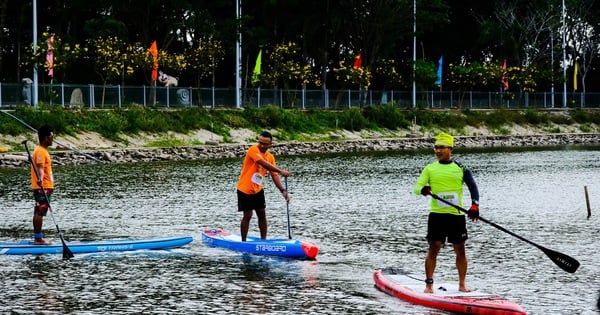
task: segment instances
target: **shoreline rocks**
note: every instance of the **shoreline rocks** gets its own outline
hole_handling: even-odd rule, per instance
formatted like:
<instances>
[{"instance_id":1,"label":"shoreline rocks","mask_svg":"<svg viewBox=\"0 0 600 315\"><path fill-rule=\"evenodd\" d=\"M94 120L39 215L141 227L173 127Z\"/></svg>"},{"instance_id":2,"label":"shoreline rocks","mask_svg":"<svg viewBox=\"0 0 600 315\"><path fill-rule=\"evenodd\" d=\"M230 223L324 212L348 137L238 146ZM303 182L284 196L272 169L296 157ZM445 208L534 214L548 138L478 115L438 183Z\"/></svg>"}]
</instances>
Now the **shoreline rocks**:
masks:
<instances>
[{"instance_id":1,"label":"shoreline rocks","mask_svg":"<svg viewBox=\"0 0 600 315\"><path fill-rule=\"evenodd\" d=\"M90 150L80 151L84 154L69 150L65 151L51 151L54 165L81 165L102 163L96 160L108 163L130 163L160 161L175 161L232 158L243 157L247 149L251 144L212 144L207 145L155 148L133 148ZM353 152L418 150L431 148L433 144L433 138L428 138L406 137L408 138L391 138L336 141L310 142L291 142L277 143L270 149L276 156ZM600 144L600 133L578 133L574 134L511 135L467 136L457 136L455 142L457 148L525 147L535 147L573 145L589 145ZM27 166L27 158L26 153L1 153L0 158L0 168L14 168ZM94 158L87 157L83 154L88 155Z\"/></svg>"}]
</instances>

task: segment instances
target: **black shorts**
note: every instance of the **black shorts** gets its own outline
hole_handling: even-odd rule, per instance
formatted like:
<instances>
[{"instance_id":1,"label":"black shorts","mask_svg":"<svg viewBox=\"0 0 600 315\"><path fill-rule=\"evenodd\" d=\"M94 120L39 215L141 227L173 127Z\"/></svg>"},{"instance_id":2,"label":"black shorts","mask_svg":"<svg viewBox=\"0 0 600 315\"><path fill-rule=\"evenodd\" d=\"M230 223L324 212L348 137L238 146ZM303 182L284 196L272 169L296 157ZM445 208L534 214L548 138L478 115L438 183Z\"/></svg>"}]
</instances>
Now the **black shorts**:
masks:
<instances>
[{"instance_id":1,"label":"black shorts","mask_svg":"<svg viewBox=\"0 0 600 315\"><path fill-rule=\"evenodd\" d=\"M264 190L262 190L255 194L246 194L238 190L237 189L238 205L238 211L244 211L260 209L266 209L266 203L265 199Z\"/></svg>"},{"instance_id":2,"label":"black shorts","mask_svg":"<svg viewBox=\"0 0 600 315\"><path fill-rule=\"evenodd\" d=\"M429 241L440 241L443 243L447 242L454 244L466 241L468 237L466 226L466 220L464 215L445 214L435 213L430 213L428 218L427 239Z\"/></svg>"},{"instance_id":3,"label":"black shorts","mask_svg":"<svg viewBox=\"0 0 600 315\"><path fill-rule=\"evenodd\" d=\"M46 189L46 194L43 193L41 189L36 189L33 191L34 199L35 199L34 214L41 216L46 216L47 212L49 208L49 202L51 199L51 194L53 193L53 189ZM48 199L45 198L47 197Z\"/></svg>"}]
</instances>

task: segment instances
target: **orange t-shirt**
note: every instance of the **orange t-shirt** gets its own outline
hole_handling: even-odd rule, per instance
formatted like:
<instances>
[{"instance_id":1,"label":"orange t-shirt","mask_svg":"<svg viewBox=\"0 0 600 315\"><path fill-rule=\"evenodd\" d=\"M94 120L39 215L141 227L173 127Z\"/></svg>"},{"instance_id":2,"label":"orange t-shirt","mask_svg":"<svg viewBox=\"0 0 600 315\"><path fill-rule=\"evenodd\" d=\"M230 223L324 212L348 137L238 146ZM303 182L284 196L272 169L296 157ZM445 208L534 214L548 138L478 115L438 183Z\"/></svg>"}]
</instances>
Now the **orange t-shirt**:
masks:
<instances>
[{"instance_id":1,"label":"orange t-shirt","mask_svg":"<svg viewBox=\"0 0 600 315\"><path fill-rule=\"evenodd\" d=\"M38 145L35 149L33 153L32 160L35 165L43 164L43 182L42 184L44 188L54 188L54 182L51 163L51 159L48 150L42 146ZM40 189L38 182L37 176L33 169L33 166L31 166L31 185L32 189Z\"/></svg>"},{"instance_id":2,"label":"orange t-shirt","mask_svg":"<svg viewBox=\"0 0 600 315\"><path fill-rule=\"evenodd\" d=\"M243 161L241 172L237 185L237 189L246 194L254 194L260 192L263 188L264 184L264 180L268 171L268 170L256 163L261 160L264 160L275 166L275 157L269 152L264 153L260 152L258 145L254 145L248 149L248 150Z\"/></svg>"}]
</instances>

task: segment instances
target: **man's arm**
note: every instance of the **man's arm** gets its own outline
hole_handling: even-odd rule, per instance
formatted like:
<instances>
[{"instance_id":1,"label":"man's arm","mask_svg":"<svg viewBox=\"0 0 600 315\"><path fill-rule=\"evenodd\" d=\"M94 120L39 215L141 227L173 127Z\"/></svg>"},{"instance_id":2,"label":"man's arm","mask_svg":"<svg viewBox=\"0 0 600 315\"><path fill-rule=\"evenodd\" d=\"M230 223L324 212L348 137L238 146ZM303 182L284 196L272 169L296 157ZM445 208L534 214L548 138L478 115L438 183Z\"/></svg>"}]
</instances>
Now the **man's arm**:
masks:
<instances>
[{"instance_id":1,"label":"man's arm","mask_svg":"<svg viewBox=\"0 0 600 315\"><path fill-rule=\"evenodd\" d=\"M280 169L274 165L263 159L257 161L257 163L269 171L270 171L273 181L278 189L279 189L288 203L290 199L289 195L285 188L282 184L280 179L278 173L286 177L287 177L291 174L288 171Z\"/></svg>"},{"instance_id":2,"label":"man's arm","mask_svg":"<svg viewBox=\"0 0 600 315\"><path fill-rule=\"evenodd\" d=\"M274 165L263 159L259 160L258 159L257 163L269 171L272 172L281 174L283 176L287 177L290 175L288 171L283 170L279 168Z\"/></svg>"},{"instance_id":3,"label":"man's arm","mask_svg":"<svg viewBox=\"0 0 600 315\"><path fill-rule=\"evenodd\" d=\"M43 184L44 172L44 164L42 163L36 163L32 166L35 168L34 173L36 169L37 170L36 175L36 180L40 188L43 188Z\"/></svg>"},{"instance_id":4,"label":"man's arm","mask_svg":"<svg viewBox=\"0 0 600 315\"><path fill-rule=\"evenodd\" d=\"M477 185L474 179L470 170L465 168L464 173L464 181L468 188L471 196L472 203L477 204L479 204L479 194Z\"/></svg>"}]
</instances>

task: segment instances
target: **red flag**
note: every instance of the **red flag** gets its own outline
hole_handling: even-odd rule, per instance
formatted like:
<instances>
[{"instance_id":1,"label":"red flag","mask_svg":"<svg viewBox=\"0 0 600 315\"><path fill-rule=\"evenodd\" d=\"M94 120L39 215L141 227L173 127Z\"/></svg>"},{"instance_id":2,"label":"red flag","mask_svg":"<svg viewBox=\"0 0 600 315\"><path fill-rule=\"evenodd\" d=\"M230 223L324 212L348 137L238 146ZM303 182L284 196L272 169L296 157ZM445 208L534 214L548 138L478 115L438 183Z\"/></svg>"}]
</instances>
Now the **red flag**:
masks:
<instances>
[{"instance_id":1,"label":"red flag","mask_svg":"<svg viewBox=\"0 0 600 315\"><path fill-rule=\"evenodd\" d=\"M354 62L353 69L358 69L362 67L362 57L360 52L358 55L356 55Z\"/></svg>"},{"instance_id":2,"label":"red flag","mask_svg":"<svg viewBox=\"0 0 600 315\"><path fill-rule=\"evenodd\" d=\"M152 73L151 77L153 81L156 81L158 77L158 51L156 41L153 41L149 50L153 58L153 62Z\"/></svg>"},{"instance_id":3,"label":"red flag","mask_svg":"<svg viewBox=\"0 0 600 315\"><path fill-rule=\"evenodd\" d=\"M47 44L47 54L46 59L48 67L48 76L53 77L53 67L54 69L53 60L53 49L54 49L53 45L54 39L54 35L53 35L48 38L46 42Z\"/></svg>"},{"instance_id":4,"label":"red flag","mask_svg":"<svg viewBox=\"0 0 600 315\"><path fill-rule=\"evenodd\" d=\"M507 67L507 63L505 58L503 65L503 69L502 80L501 78L503 85L503 90L505 91L509 89L509 85L506 71Z\"/></svg>"}]
</instances>

